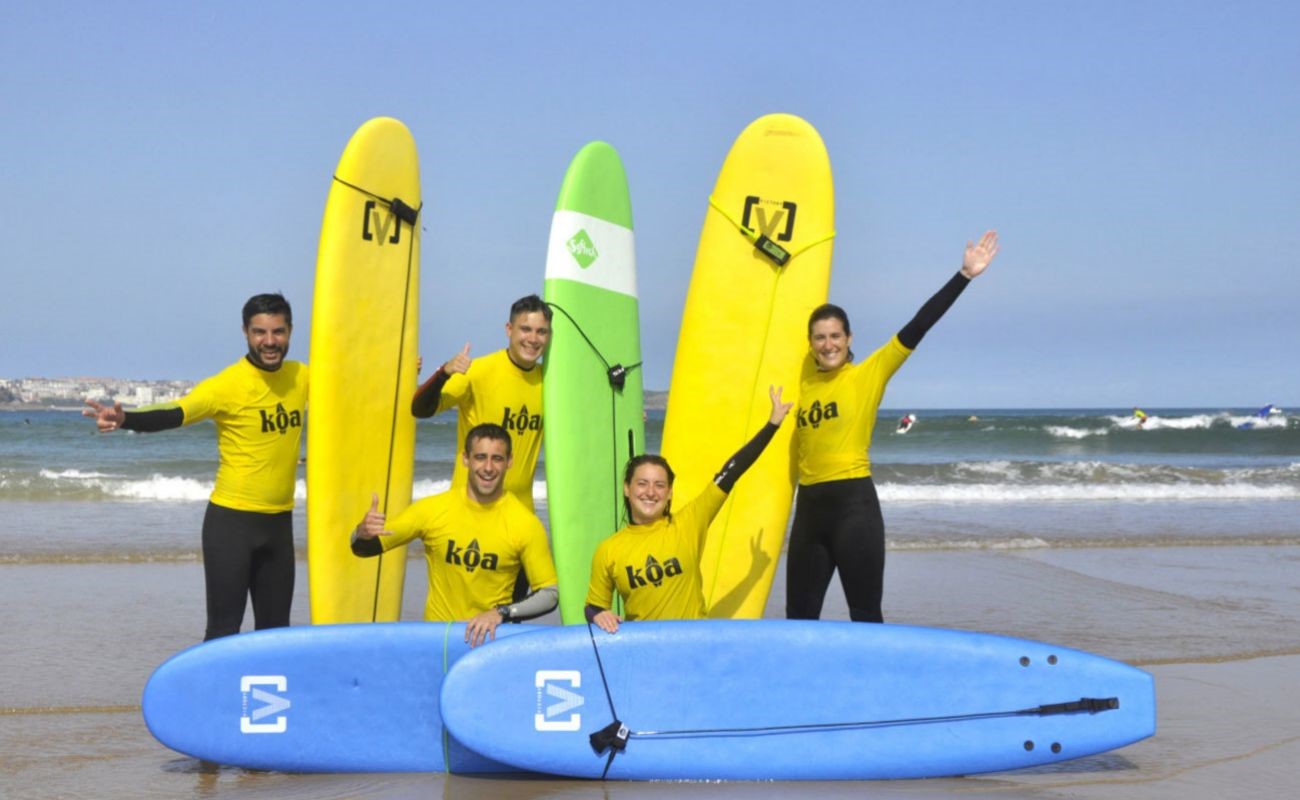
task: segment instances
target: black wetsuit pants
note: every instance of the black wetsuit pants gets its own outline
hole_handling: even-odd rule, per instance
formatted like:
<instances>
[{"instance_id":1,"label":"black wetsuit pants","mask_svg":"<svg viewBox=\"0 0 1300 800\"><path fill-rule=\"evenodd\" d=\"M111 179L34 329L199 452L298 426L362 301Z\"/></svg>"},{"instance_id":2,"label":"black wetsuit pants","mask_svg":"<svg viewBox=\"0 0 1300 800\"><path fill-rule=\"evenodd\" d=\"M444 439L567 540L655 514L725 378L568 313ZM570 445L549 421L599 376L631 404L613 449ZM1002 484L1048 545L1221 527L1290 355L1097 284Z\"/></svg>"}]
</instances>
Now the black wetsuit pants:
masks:
<instances>
[{"instance_id":1,"label":"black wetsuit pants","mask_svg":"<svg viewBox=\"0 0 1300 800\"><path fill-rule=\"evenodd\" d=\"M884 622L881 608L885 555L883 518L872 478L866 477L799 486L796 511L787 552L787 617L791 619L818 619L832 575L838 569L851 620L866 622Z\"/></svg>"},{"instance_id":2,"label":"black wetsuit pants","mask_svg":"<svg viewBox=\"0 0 1300 800\"><path fill-rule=\"evenodd\" d=\"M204 641L239 633L248 598L251 594L256 630L288 626L295 579L295 558L292 531L292 512L264 513L236 510L209 503L204 517L202 539L207 605L207 626Z\"/></svg>"}]
</instances>

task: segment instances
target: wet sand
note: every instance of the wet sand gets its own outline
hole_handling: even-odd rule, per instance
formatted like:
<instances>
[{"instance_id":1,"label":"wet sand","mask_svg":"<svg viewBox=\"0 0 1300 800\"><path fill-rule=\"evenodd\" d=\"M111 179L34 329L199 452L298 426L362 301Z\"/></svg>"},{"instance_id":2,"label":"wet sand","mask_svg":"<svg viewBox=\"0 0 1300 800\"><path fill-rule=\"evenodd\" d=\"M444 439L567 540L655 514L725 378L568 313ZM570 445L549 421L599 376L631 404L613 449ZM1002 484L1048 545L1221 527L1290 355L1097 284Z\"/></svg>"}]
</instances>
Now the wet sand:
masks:
<instances>
[{"instance_id":1,"label":"wet sand","mask_svg":"<svg viewBox=\"0 0 1300 800\"><path fill-rule=\"evenodd\" d=\"M139 714L139 694L152 668L172 653L198 640L202 625L201 565L189 563L0 564L0 607L5 609L0 657L0 795L6 798L339 797L380 798L734 798L820 797L928 798L967 795L984 798L1172 798L1288 796L1300 782L1300 717L1290 703L1300 686L1300 546L1273 547L1125 548L991 552L890 552L886 612L890 621L973 629L1056 642L1142 665L1157 678L1158 722L1157 736L1118 751L1039 769L952 779L861 783L601 783L533 776L492 777L435 775L296 775L211 766L168 750L151 738ZM425 586L416 561L406 588L408 615L418 615ZM300 569L294 621L306 622L306 578ZM825 616L843 618L843 599L832 585ZM780 577L768 616L781 616Z\"/></svg>"}]
</instances>

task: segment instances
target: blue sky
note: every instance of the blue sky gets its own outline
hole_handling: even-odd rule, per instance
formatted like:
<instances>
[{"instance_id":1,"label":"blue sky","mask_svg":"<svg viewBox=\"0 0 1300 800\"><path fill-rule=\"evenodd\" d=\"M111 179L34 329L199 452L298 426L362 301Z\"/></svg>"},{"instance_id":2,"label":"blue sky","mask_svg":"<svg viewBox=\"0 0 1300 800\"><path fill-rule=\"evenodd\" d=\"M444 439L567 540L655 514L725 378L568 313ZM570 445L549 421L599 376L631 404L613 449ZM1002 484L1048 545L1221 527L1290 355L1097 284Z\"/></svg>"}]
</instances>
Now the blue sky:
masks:
<instances>
[{"instance_id":1,"label":"blue sky","mask_svg":"<svg viewBox=\"0 0 1300 800\"><path fill-rule=\"evenodd\" d=\"M860 353L894 333L958 266L964 241L996 226L1004 248L995 265L967 291L891 384L886 407L1300 405L1300 312L1300 44L1300 5L1281 2L662 2L652 3L10 3L0 14L0 278L0 377L83 375L199 379L240 355L239 307L251 293L282 289L296 306L295 357L307 359L314 261L329 177L350 134L369 117L388 115L404 120L418 141L425 205L420 348L431 364L447 359L468 339L480 355L502 346L507 304L541 286L551 211L567 162L586 141L604 138L624 157L633 199L647 387L667 389L685 292L709 192L733 138L754 118L775 111L799 114L819 129L829 150L836 184L837 224L831 299L849 309Z\"/></svg>"}]
</instances>

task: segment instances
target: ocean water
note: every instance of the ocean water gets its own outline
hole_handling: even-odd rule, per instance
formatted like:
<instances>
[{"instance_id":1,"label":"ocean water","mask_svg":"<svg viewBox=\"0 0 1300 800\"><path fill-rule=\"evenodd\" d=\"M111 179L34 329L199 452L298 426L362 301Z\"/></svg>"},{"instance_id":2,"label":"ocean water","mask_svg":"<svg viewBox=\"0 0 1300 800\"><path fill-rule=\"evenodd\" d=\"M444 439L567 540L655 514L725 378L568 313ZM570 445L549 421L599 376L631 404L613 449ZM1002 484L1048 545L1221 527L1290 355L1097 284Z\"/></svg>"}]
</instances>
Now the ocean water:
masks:
<instances>
[{"instance_id":1,"label":"ocean water","mask_svg":"<svg viewBox=\"0 0 1300 800\"><path fill-rule=\"evenodd\" d=\"M1242 409L1154 410L1141 430L1126 411L1086 410L919 411L917 422L906 435L894 432L900 412L882 411L872 449L873 472L885 512L889 547L896 550L1061 548L1099 546L1266 544L1295 542L1300 508L1300 415L1278 414L1262 419ZM198 558L198 521L211 489L216 460L215 436L210 422L160 434L96 434L89 420L69 411L0 413L0 501L9 524L0 525L0 563L48 561L184 560ZM414 496L420 497L447 489L456 453L454 416L422 421L418 428ZM662 412L651 412L647 425L648 447L657 448L662 432ZM296 535L303 546L305 484L300 467ZM544 456L535 490L540 515L545 516Z\"/></svg>"}]
</instances>

